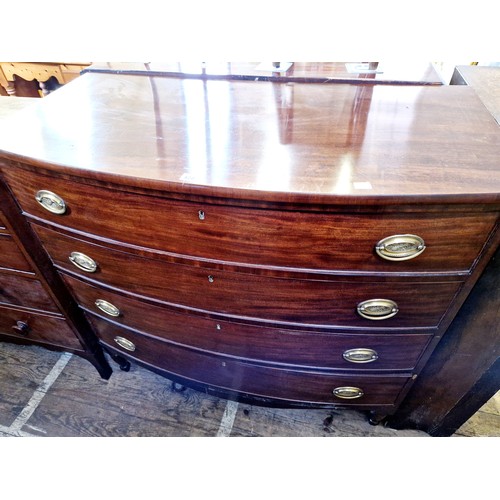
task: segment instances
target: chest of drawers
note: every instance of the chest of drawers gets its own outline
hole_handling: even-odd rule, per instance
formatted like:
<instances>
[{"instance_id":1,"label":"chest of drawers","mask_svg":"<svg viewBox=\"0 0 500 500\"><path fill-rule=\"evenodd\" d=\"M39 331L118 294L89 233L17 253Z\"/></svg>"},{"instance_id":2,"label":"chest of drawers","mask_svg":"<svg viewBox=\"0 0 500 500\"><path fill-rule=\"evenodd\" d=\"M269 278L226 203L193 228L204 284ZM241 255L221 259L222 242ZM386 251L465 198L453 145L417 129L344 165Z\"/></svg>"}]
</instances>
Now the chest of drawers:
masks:
<instances>
[{"instance_id":1,"label":"chest of drawers","mask_svg":"<svg viewBox=\"0 0 500 500\"><path fill-rule=\"evenodd\" d=\"M41 145L20 146L15 139L3 142L2 174L38 241L93 328L102 346L113 354L138 362L178 382L220 395L268 405L332 407L350 406L375 412L375 419L395 411L434 350L498 243L499 182L497 168L498 130L469 89L409 87L231 82L87 74L46 99L38 120L50 129ZM458 127L456 118L468 109L469 122ZM85 100L92 110L79 110L75 96ZM70 121L65 128L57 124L62 117Z\"/></svg>"}]
</instances>

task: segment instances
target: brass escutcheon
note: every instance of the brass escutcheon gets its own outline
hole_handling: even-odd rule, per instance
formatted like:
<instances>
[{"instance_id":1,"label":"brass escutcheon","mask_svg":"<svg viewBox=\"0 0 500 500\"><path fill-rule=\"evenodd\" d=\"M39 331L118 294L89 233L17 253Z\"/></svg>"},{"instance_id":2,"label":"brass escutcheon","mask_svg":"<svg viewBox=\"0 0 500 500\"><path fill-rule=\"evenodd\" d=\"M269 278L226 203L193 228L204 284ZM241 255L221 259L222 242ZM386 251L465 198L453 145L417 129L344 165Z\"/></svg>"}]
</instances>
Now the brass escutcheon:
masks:
<instances>
[{"instance_id":1,"label":"brass escutcheon","mask_svg":"<svg viewBox=\"0 0 500 500\"><path fill-rule=\"evenodd\" d=\"M424 240L420 236L409 234L404 234L400 235L393 235L380 240L375 247L376 253L385 260L396 261L401 261L413 259L422 253L426 248Z\"/></svg>"},{"instance_id":2,"label":"brass escutcheon","mask_svg":"<svg viewBox=\"0 0 500 500\"><path fill-rule=\"evenodd\" d=\"M64 201L61 197L54 193L50 191L45 190L41 190L36 193L35 198L38 203L44 208L50 212L59 215L66 213L66 205Z\"/></svg>"},{"instance_id":3,"label":"brass escutcheon","mask_svg":"<svg viewBox=\"0 0 500 500\"><path fill-rule=\"evenodd\" d=\"M378 354L375 350L368 348L358 348L346 350L343 354L343 358L347 361L354 363L369 363L374 361L378 359Z\"/></svg>"},{"instance_id":4,"label":"brass escutcheon","mask_svg":"<svg viewBox=\"0 0 500 500\"><path fill-rule=\"evenodd\" d=\"M91 258L84 254L80 252L72 252L69 257L70 262L80 269L86 272L92 273L97 270L97 263Z\"/></svg>"},{"instance_id":5,"label":"brass escutcheon","mask_svg":"<svg viewBox=\"0 0 500 500\"><path fill-rule=\"evenodd\" d=\"M343 399L356 399L362 397L364 393L362 389L355 387L345 386L343 387L338 387L333 390L333 394L337 397Z\"/></svg>"},{"instance_id":6,"label":"brass escutcheon","mask_svg":"<svg viewBox=\"0 0 500 500\"><path fill-rule=\"evenodd\" d=\"M115 306L111 303L102 299L97 299L95 302L96 307L106 314L113 317L117 317L120 316L120 310Z\"/></svg>"},{"instance_id":7,"label":"brass escutcheon","mask_svg":"<svg viewBox=\"0 0 500 500\"><path fill-rule=\"evenodd\" d=\"M394 316L398 313L399 309L397 305L394 301L387 299L371 299L362 302L357 305L357 313L364 318L371 320L381 320L388 319Z\"/></svg>"},{"instance_id":8,"label":"brass escutcheon","mask_svg":"<svg viewBox=\"0 0 500 500\"><path fill-rule=\"evenodd\" d=\"M114 338L115 343L116 343L121 347L126 350L133 352L136 348L135 344L129 340L123 337L119 336L118 336Z\"/></svg>"}]
</instances>

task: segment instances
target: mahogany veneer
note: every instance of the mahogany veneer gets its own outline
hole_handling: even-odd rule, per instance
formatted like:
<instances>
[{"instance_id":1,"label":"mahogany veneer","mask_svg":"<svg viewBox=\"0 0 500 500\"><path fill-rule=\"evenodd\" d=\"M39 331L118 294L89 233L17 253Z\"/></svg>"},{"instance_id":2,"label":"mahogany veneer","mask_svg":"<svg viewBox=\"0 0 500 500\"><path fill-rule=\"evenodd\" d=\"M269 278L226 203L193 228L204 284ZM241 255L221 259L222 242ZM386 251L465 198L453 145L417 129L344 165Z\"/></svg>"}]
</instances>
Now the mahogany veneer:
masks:
<instances>
[{"instance_id":1,"label":"mahogany veneer","mask_svg":"<svg viewBox=\"0 0 500 500\"><path fill-rule=\"evenodd\" d=\"M498 245L498 216L500 205L498 169L499 136L497 126L471 89L428 85L326 84L299 82L206 80L153 74L131 75L89 72L43 101L36 111L8 122L9 135L1 135L1 172L34 235L104 346L126 369L125 357L198 389L262 404L298 406L352 406L376 412L376 418L396 412Z\"/></svg>"}]
</instances>

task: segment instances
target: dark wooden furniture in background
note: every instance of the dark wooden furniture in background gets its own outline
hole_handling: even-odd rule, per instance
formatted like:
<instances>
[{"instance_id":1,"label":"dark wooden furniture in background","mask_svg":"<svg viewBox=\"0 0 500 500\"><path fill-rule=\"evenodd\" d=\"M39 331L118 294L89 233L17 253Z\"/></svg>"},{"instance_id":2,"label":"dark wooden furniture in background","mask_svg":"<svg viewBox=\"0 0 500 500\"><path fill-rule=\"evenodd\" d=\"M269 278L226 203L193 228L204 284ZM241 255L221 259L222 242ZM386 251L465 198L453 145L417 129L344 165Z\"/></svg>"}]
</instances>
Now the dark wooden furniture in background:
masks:
<instances>
[{"instance_id":1,"label":"dark wooden furniture in background","mask_svg":"<svg viewBox=\"0 0 500 500\"><path fill-rule=\"evenodd\" d=\"M371 411L374 422L395 412L426 364L498 246L499 180L497 175L498 128L471 88L430 85L404 85L212 80L88 71L59 94L55 93L24 120L9 120L7 135L0 132L1 172L26 220L104 346L126 368L125 359L136 361L177 381L216 394L267 405L314 407L352 407Z\"/></svg>"},{"instance_id":2,"label":"dark wooden furniture in background","mask_svg":"<svg viewBox=\"0 0 500 500\"><path fill-rule=\"evenodd\" d=\"M20 344L35 344L54 350L72 352L89 360L104 378L108 378L112 372L107 362L92 330L70 296L47 256L41 248L6 186L0 181L0 340ZM0 117L4 117L20 110L26 109L33 102L28 98L13 98L2 97L0 101Z\"/></svg>"},{"instance_id":3,"label":"dark wooden furniture in background","mask_svg":"<svg viewBox=\"0 0 500 500\"><path fill-rule=\"evenodd\" d=\"M450 436L500 389L500 365L499 360L500 338L500 255L498 250L451 325L447 334L437 347L433 355L396 414L390 418L389 423L393 428L418 428L436 436ZM469 85L477 94L485 106L499 124L500 122L500 67L484 67L472 65L456 67L451 81L451 85ZM498 170L493 173L498 180L500 174ZM481 153L480 143L477 150Z\"/></svg>"}]
</instances>

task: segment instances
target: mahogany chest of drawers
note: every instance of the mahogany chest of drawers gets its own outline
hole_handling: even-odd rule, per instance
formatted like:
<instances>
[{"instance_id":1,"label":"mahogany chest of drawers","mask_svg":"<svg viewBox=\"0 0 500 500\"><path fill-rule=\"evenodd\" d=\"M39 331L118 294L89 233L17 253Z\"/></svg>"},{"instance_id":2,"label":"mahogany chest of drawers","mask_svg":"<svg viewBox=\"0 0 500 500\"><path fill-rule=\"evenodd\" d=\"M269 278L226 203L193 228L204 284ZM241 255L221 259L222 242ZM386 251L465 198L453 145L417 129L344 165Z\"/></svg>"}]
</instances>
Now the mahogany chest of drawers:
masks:
<instances>
[{"instance_id":1,"label":"mahogany chest of drawers","mask_svg":"<svg viewBox=\"0 0 500 500\"><path fill-rule=\"evenodd\" d=\"M179 78L88 74L46 98L20 136L22 120L9 122L10 137L1 141L1 173L37 239L107 352L142 364L181 383L212 393L262 404L307 407L349 406L372 411L375 419L396 411L498 245L499 179L498 175L499 129L470 89L445 87L211 81Z\"/></svg>"}]
</instances>

